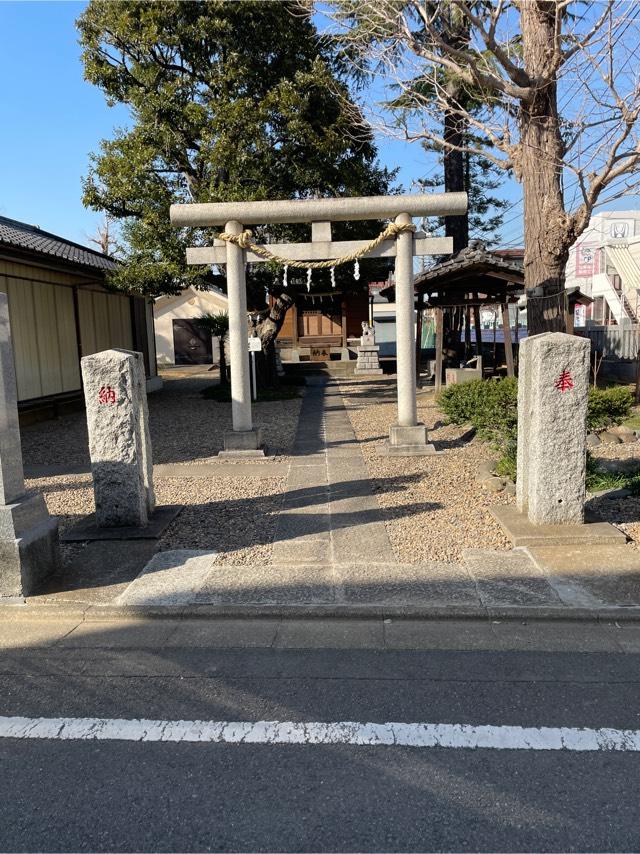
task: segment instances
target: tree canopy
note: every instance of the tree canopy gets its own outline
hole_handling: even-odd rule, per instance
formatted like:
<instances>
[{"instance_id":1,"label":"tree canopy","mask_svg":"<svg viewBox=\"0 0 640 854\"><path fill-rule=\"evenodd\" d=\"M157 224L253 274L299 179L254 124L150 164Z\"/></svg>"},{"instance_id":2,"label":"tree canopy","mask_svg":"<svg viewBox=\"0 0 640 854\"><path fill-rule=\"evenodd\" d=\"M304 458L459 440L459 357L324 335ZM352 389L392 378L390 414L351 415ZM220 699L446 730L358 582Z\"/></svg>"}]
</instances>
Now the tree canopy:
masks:
<instances>
[{"instance_id":1,"label":"tree canopy","mask_svg":"<svg viewBox=\"0 0 640 854\"><path fill-rule=\"evenodd\" d=\"M91 157L90 170L84 182L84 204L120 220L124 264L114 277L116 285L148 294L173 293L190 284L205 288L213 276L208 268L186 268L185 246L202 244L206 238L196 230L176 231L168 223L171 203L378 194L388 190L392 175L379 165L371 132L349 96L349 67L319 36L311 19L296 2L156 2L92 0L77 21L86 79L103 89L109 103L127 104L131 117L130 126L118 129ZM274 281L262 271L262 285Z\"/></svg>"}]
</instances>

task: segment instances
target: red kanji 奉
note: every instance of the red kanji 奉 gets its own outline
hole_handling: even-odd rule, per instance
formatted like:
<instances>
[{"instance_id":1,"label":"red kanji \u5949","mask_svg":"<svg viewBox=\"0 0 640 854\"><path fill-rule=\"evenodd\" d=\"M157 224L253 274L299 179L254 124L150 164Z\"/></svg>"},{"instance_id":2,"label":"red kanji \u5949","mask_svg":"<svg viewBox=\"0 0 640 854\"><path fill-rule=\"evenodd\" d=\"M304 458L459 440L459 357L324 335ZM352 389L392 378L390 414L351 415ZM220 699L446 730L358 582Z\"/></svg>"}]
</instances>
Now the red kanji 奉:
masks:
<instances>
[{"instance_id":1,"label":"red kanji \u5949","mask_svg":"<svg viewBox=\"0 0 640 854\"><path fill-rule=\"evenodd\" d=\"M554 384L555 388L561 392L565 392L574 388L573 380L570 371L566 369L561 372L561 373L557 380L556 380Z\"/></svg>"}]
</instances>

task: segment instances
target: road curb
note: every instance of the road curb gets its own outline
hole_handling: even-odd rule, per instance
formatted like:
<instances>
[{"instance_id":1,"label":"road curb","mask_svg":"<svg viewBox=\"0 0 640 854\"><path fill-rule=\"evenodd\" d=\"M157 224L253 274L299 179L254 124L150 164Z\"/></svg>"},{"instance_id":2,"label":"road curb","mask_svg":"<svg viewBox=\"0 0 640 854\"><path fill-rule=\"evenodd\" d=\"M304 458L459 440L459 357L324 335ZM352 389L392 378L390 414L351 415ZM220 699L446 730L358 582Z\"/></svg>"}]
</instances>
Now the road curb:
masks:
<instances>
[{"instance_id":1,"label":"road curb","mask_svg":"<svg viewBox=\"0 0 640 854\"><path fill-rule=\"evenodd\" d=\"M298 619L313 620L318 619L468 620L513 621L559 621L640 622L640 606L615 606L595 608L557 606L503 606L483 607L463 605L371 604L281 604L221 605L128 606L98 605L85 603L35 604L28 602L14 603L8 604L0 603L0 621L63 619L91 622L123 620L152 620L163 619L196 620L231 619Z\"/></svg>"}]
</instances>

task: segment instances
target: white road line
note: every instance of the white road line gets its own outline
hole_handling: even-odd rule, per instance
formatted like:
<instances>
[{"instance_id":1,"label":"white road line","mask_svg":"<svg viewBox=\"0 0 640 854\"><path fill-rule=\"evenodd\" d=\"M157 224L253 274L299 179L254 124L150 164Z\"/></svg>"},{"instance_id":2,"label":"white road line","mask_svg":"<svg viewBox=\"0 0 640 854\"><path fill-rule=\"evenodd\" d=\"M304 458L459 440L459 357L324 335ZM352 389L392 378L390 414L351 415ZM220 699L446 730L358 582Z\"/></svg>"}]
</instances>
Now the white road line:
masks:
<instances>
[{"instance_id":1,"label":"white road line","mask_svg":"<svg viewBox=\"0 0 640 854\"><path fill-rule=\"evenodd\" d=\"M596 729L564 727L476 726L463 724L334 722L292 722L264 721L250 722L125 719L0 717L0 738L25 739L143 741L281 745L303 745L406 746L421 748L486 749L506 750L627 751L640 752L640 731L603 728Z\"/></svg>"}]
</instances>

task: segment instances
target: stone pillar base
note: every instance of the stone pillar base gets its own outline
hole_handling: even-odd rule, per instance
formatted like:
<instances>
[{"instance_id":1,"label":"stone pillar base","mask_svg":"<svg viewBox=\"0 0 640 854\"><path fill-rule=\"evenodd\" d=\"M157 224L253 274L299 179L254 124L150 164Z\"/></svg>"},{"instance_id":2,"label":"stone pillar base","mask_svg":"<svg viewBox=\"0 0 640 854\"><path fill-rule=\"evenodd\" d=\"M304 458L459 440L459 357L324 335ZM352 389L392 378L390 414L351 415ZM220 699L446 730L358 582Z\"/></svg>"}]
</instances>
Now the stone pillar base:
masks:
<instances>
[{"instance_id":1,"label":"stone pillar base","mask_svg":"<svg viewBox=\"0 0 640 854\"><path fill-rule=\"evenodd\" d=\"M8 505L0 505L0 597L22 597L31 595L44 580L60 568L60 561L57 518L49 516L43 496L38 493L25 495L16 502Z\"/></svg>"},{"instance_id":2,"label":"stone pillar base","mask_svg":"<svg viewBox=\"0 0 640 854\"><path fill-rule=\"evenodd\" d=\"M261 429L246 431L233 431L225 434L224 439L224 450L218 453L218 458L225 459L229 459L264 458L265 452L262 442Z\"/></svg>"},{"instance_id":3,"label":"stone pillar base","mask_svg":"<svg viewBox=\"0 0 640 854\"><path fill-rule=\"evenodd\" d=\"M571 546L596 546L611 545L626 549L626 536L610 523L597 521L580 524L535 524L530 521L525 513L520 512L513 505L500 505L490 508L491 515L496 519L511 542L513 548L536 547L555 548Z\"/></svg>"},{"instance_id":4,"label":"stone pillar base","mask_svg":"<svg viewBox=\"0 0 640 854\"><path fill-rule=\"evenodd\" d=\"M396 456L403 457L422 455L432 455L437 453L435 447L428 442L427 430L425 424L418 424L414 426L403 426L395 424L389 427L389 438L382 447L381 453L386 456Z\"/></svg>"},{"instance_id":5,"label":"stone pillar base","mask_svg":"<svg viewBox=\"0 0 640 854\"><path fill-rule=\"evenodd\" d=\"M357 361L355 371L355 375L378 375L383 374L379 364L379 346L372 344L365 345L361 344L358 348L357 353Z\"/></svg>"}]
</instances>

